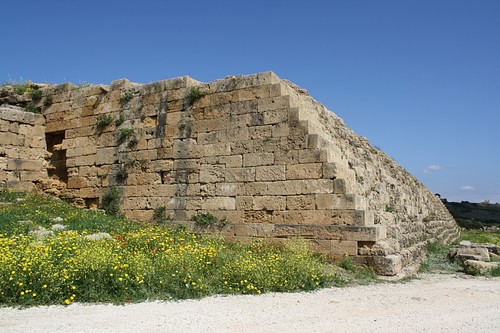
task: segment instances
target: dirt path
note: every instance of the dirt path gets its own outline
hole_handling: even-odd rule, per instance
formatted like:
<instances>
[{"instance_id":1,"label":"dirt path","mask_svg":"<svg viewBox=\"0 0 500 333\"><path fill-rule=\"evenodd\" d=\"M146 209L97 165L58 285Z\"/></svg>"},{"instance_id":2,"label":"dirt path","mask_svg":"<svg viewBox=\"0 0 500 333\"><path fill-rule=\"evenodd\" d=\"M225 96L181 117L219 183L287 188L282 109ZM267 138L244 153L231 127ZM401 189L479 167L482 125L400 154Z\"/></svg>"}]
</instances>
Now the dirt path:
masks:
<instances>
[{"instance_id":1,"label":"dirt path","mask_svg":"<svg viewBox=\"0 0 500 333\"><path fill-rule=\"evenodd\" d=\"M432 332L500 332L500 278L485 278L460 275L441 275L429 274L407 283L390 283L367 286L326 289L311 293L268 294L257 296L212 297L193 301L171 302L152 302L123 306L101 305L82 305L39 307L22 310L0 307L0 332L199 332Z\"/></svg>"}]
</instances>

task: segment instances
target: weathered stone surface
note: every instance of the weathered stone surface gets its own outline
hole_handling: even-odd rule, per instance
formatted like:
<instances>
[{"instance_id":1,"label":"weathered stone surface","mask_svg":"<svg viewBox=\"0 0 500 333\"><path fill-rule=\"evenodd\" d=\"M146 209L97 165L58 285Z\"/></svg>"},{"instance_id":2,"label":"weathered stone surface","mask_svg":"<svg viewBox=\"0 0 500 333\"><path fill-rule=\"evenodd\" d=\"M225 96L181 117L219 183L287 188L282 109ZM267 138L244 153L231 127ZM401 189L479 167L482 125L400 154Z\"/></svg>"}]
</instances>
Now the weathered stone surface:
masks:
<instances>
[{"instance_id":1,"label":"weathered stone surface","mask_svg":"<svg viewBox=\"0 0 500 333\"><path fill-rule=\"evenodd\" d=\"M16 107L0 106L0 185L32 190L35 186L48 193L71 198L90 207L98 206L108 186L117 186L122 196L122 210L128 217L140 220L152 219L154 208L164 206L174 219L189 219L197 213L206 212L232 221L236 225L222 230L197 230L235 238L268 237L278 242L289 237L306 237L312 246L334 257L340 257L347 253L380 268L379 272L391 274L422 257L427 234L447 242L457 236L457 225L438 199L391 159L348 129L338 117L310 97L301 89L269 72L254 75L230 77L207 84L186 77L142 85L119 79L108 86L103 85L74 89L70 84L37 86L44 95L52 98L52 105L37 104L43 115L27 113ZM1 88L1 102L24 106L31 101L29 95L13 96L13 89ZM206 94L193 102L186 100L187 93L194 85ZM126 92L132 92L132 98L126 103L120 100Z\"/></svg>"}]
</instances>

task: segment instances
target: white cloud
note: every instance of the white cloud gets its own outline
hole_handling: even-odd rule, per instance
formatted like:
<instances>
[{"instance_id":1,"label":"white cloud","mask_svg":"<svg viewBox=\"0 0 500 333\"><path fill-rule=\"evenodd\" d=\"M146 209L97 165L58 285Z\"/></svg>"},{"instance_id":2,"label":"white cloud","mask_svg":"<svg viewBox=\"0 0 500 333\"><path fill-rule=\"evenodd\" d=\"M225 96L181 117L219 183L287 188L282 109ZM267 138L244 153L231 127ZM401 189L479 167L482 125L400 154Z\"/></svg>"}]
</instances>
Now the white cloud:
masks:
<instances>
[{"instance_id":1,"label":"white cloud","mask_svg":"<svg viewBox=\"0 0 500 333\"><path fill-rule=\"evenodd\" d=\"M473 186L469 185L464 185L466 186L462 186L460 189L464 191L473 191L476 189Z\"/></svg>"},{"instance_id":2,"label":"white cloud","mask_svg":"<svg viewBox=\"0 0 500 333\"><path fill-rule=\"evenodd\" d=\"M438 165L429 165L428 167L424 169L424 173L430 173L434 171L438 171L446 169L446 167Z\"/></svg>"}]
</instances>

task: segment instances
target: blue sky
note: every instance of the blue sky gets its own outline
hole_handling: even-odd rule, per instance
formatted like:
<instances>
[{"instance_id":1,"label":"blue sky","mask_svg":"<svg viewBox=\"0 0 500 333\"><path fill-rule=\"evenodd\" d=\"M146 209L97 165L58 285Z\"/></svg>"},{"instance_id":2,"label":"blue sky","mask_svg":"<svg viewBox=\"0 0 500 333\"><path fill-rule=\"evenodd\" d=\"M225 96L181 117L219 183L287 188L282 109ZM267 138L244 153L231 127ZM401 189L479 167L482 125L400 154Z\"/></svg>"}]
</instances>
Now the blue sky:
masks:
<instances>
[{"instance_id":1,"label":"blue sky","mask_svg":"<svg viewBox=\"0 0 500 333\"><path fill-rule=\"evenodd\" d=\"M201 81L210 81L230 75L248 74L270 70L308 90L313 97L342 118L348 126L385 151L432 190L451 201L500 201L500 0L421 0L239 1L151 1L114 1L24 0L2 2L0 68L0 81L30 80L40 82L108 83L119 78L145 83L186 75Z\"/></svg>"}]
</instances>

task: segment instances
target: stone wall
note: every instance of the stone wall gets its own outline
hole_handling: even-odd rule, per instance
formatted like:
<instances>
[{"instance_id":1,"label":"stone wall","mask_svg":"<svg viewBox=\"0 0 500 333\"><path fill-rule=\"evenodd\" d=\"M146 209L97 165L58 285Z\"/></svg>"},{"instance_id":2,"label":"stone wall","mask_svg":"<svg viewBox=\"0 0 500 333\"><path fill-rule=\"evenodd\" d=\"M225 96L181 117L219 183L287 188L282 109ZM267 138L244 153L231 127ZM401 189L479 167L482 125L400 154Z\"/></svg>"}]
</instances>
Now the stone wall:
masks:
<instances>
[{"instance_id":1,"label":"stone wall","mask_svg":"<svg viewBox=\"0 0 500 333\"><path fill-rule=\"evenodd\" d=\"M300 88L270 72L249 76L230 77L215 82L203 83L184 77L143 85L123 80L113 82L109 87L103 85L79 88L68 84L43 88L43 94L51 103L38 102L46 121L47 150L52 157L49 164L49 180L58 182L58 195L75 200L90 207L102 205L103 194L113 185L121 192L121 208L126 215L140 221L152 220L155 210L163 210L172 221L196 228L191 218L201 213L209 213L232 222L223 226L211 226L205 229L222 235L228 239L245 241L257 237L265 237L279 242L290 237L305 238L317 250L339 259L346 254L373 266L382 274L392 275L423 257L426 243L429 239L450 240L458 234L456 224L441 202L420 183L386 155L345 127L341 120L310 97Z\"/></svg>"},{"instance_id":2,"label":"stone wall","mask_svg":"<svg viewBox=\"0 0 500 333\"><path fill-rule=\"evenodd\" d=\"M22 109L17 107L4 105L6 106L0 106L0 186L4 188L17 188L24 191L30 191L34 189L38 180L47 178L47 172L45 160L46 147L45 144L45 121L44 116L26 112Z\"/></svg>"}]
</instances>

